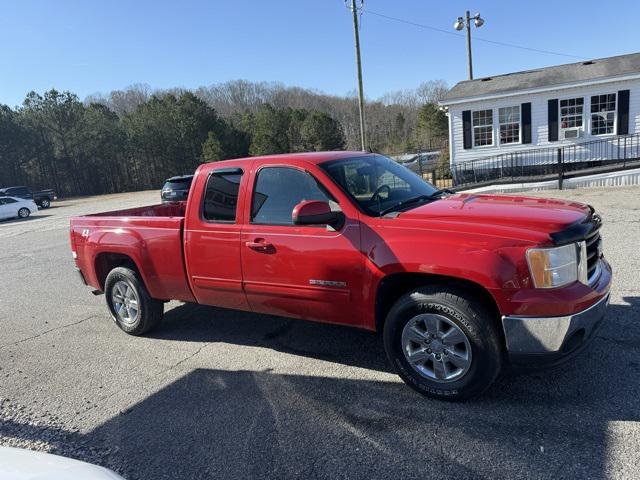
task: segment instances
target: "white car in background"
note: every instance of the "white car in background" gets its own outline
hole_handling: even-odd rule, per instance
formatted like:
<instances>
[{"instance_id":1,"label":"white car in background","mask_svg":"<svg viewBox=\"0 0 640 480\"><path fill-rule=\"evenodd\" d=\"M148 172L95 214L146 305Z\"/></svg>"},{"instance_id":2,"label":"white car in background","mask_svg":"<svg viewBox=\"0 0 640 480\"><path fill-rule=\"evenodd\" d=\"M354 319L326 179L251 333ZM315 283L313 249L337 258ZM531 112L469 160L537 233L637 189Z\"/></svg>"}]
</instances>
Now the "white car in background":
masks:
<instances>
[{"instance_id":1,"label":"white car in background","mask_svg":"<svg viewBox=\"0 0 640 480\"><path fill-rule=\"evenodd\" d=\"M7 447L0 447L0 480L125 480L120 476L112 471L105 468L65 457L22 449Z\"/></svg>"},{"instance_id":2,"label":"white car in background","mask_svg":"<svg viewBox=\"0 0 640 480\"><path fill-rule=\"evenodd\" d=\"M32 214L37 212L38 208L36 204L33 200L6 196L8 197L0 197L0 220L12 218L27 218Z\"/></svg>"}]
</instances>

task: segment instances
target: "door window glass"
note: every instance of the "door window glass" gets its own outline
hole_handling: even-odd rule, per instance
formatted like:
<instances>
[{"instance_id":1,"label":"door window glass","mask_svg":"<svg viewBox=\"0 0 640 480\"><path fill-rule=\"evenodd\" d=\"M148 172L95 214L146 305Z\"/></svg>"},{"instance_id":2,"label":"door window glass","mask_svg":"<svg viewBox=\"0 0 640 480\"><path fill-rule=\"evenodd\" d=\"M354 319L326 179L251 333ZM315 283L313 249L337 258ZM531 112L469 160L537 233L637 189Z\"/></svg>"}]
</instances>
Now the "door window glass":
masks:
<instances>
[{"instance_id":1,"label":"door window glass","mask_svg":"<svg viewBox=\"0 0 640 480\"><path fill-rule=\"evenodd\" d=\"M219 173L213 172L209 177L205 191L203 213L204 219L213 222L234 222L236 218L236 211L239 188L242 173Z\"/></svg>"},{"instance_id":2,"label":"door window glass","mask_svg":"<svg viewBox=\"0 0 640 480\"><path fill-rule=\"evenodd\" d=\"M305 200L319 200L328 202L332 201L330 194L309 174L300 170L286 167L268 167L262 169L258 174L253 195L251 219L251 223L283 225L292 225L292 211L297 204Z\"/></svg>"}]
</instances>

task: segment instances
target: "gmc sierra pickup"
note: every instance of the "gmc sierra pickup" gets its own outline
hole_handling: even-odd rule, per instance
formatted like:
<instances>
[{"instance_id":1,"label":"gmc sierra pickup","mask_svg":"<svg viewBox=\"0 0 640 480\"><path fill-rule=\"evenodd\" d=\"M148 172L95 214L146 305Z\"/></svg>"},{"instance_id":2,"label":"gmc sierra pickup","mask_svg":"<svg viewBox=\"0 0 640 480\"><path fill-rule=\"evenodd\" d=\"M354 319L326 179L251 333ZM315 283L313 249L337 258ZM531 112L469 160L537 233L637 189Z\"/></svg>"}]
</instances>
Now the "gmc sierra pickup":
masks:
<instances>
[{"instance_id":1,"label":"gmc sierra pickup","mask_svg":"<svg viewBox=\"0 0 640 480\"><path fill-rule=\"evenodd\" d=\"M390 363L407 384L424 395L454 400L468 398L484 392L506 366L555 364L586 346L605 316L612 276L611 268L602 255L601 219L590 206L574 202L517 196L458 194L436 189L409 170L380 155L357 152L328 152L258 157L205 164L197 169L187 202L152 206L71 218L70 244L81 279L98 293L104 292L113 321L127 333L138 336L157 326L163 315L163 303L171 299L255 312L352 326L381 332Z\"/></svg>"}]
</instances>

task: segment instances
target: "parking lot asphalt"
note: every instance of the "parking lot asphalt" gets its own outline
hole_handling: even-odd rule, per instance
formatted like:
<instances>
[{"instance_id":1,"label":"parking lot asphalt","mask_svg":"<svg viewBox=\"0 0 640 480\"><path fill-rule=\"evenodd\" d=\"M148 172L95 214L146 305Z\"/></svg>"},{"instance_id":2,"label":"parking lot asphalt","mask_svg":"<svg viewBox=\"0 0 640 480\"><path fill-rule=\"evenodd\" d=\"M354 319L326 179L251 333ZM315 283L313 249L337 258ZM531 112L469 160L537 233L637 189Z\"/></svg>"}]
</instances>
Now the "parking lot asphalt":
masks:
<instances>
[{"instance_id":1,"label":"parking lot asphalt","mask_svg":"<svg viewBox=\"0 0 640 480\"><path fill-rule=\"evenodd\" d=\"M68 242L68 218L73 215L157 203L158 191L65 200L25 221L0 221L0 444L47 451L104 465L131 479L261 478L355 479L402 478L640 478L640 187L543 192L536 195L570 198L594 205L604 218L603 236L605 254L614 267L615 281L607 320L591 347L561 369L504 377L481 399L456 405L423 398L405 386L387 365L380 336L352 329L173 302L167 305L164 324L148 337L127 337L111 321L102 296L94 296L76 280Z\"/></svg>"}]
</instances>

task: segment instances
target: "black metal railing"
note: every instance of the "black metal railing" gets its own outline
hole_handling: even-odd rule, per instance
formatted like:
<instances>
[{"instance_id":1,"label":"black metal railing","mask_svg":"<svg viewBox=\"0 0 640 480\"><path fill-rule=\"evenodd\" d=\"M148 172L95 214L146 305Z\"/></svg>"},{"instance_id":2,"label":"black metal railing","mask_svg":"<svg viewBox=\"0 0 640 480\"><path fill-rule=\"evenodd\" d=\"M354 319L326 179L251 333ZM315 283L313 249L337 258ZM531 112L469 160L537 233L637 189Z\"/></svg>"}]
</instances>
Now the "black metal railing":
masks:
<instances>
[{"instance_id":1,"label":"black metal railing","mask_svg":"<svg viewBox=\"0 0 640 480\"><path fill-rule=\"evenodd\" d=\"M448 167L439 166L423 176L440 187L446 186L458 189L497 183L508 183L531 182L558 179L560 189L564 179L579 176L640 167L640 133L631 135L617 136L555 147L547 147L515 151L494 156L467 161ZM443 185L450 182L452 185Z\"/></svg>"},{"instance_id":2,"label":"black metal railing","mask_svg":"<svg viewBox=\"0 0 640 480\"><path fill-rule=\"evenodd\" d=\"M525 183L557 179L560 189L565 178L569 178L640 167L640 133L631 135L617 136L553 147L546 147L522 150L467 161L451 166L440 161L438 157L431 154L418 155L411 161L402 164L440 188L464 189L493 184L508 183Z\"/></svg>"}]
</instances>

